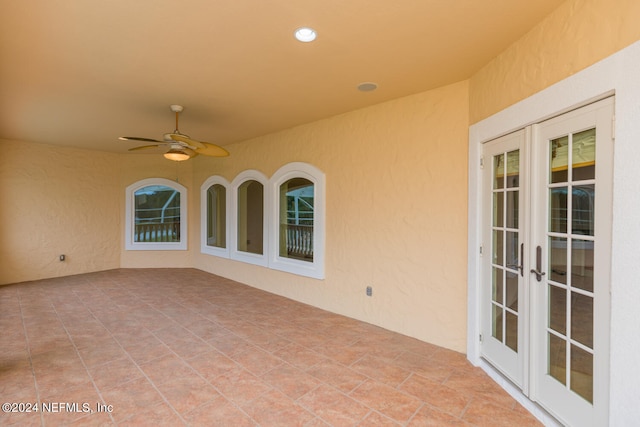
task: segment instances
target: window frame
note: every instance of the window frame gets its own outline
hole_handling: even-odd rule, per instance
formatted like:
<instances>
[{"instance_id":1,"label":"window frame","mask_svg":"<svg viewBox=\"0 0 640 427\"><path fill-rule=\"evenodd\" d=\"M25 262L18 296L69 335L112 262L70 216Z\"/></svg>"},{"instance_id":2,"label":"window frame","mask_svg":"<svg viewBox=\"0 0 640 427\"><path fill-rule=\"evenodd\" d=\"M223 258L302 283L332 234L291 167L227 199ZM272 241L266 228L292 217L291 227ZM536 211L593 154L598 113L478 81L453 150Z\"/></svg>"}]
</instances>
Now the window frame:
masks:
<instances>
[{"instance_id":1,"label":"window frame","mask_svg":"<svg viewBox=\"0 0 640 427\"><path fill-rule=\"evenodd\" d=\"M269 182L264 174L256 170L247 170L240 173L231 183L232 197L232 213L227 224L229 231L229 255L231 259L257 265L268 266L268 253L269 247L268 242L269 238L268 227L269 203ZM262 224L263 228L262 233L263 242L262 249L262 254L257 254L249 252L238 250L238 216L239 212L238 207L238 190L243 183L253 180L260 183L263 187L263 213Z\"/></svg>"},{"instance_id":2,"label":"window frame","mask_svg":"<svg viewBox=\"0 0 640 427\"><path fill-rule=\"evenodd\" d=\"M187 243L188 239L187 232L188 229L187 224L187 195L187 188L176 182L162 178L148 178L136 182L130 185L126 189L125 212L125 250L187 250ZM180 242L134 242L133 233L135 229L134 223L135 217L135 192L150 185L155 185L166 186L180 192Z\"/></svg>"},{"instance_id":3,"label":"window frame","mask_svg":"<svg viewBox=\"0 0 640 427\"><path fill-rule=\"evenodd\" d=\"M229 182L223 177L215 175L208 178L201 186L201 253L212 255L225 258L229 258L230 254L230 222L232 215L232 210L231 194L232 190ZM221 185L226 189L225 200L226 207L225 212L226 217L225 238L226 244L224 248L207 245L207 237L208 210L208 189L214 185Z\"/></svg>"},{"instance_id":4,"label":"window frame","mask_svg":"<svg viewBox=\"0 0 640 427\"><path fill-rule=\"evenodd\" d=\"M325 214L326 210L325 189L325 174L314 166L301 162L293 162L282 166L271 178L269 184L270 208L269 215L269 267L273 269L318 279L324 279L325 269ZM292 178L303 178L313 183L314 193L313 261L306 261L280 256L280 241L279 237L280 229L280 186Z\"/></svg>"}]
</instances>

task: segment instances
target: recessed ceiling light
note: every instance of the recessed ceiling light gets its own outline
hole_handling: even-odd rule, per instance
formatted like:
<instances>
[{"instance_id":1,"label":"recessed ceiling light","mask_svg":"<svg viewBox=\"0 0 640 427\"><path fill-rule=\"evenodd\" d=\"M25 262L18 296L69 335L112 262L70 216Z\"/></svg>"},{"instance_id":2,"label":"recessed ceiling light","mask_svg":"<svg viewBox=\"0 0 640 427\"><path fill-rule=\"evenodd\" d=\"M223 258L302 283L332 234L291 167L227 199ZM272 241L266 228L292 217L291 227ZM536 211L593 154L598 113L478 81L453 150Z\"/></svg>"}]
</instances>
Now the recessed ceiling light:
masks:
<instances>
[{"instance_id":1,"label":"recessed ceiling light","mask_svg":"<svg viewBox=\"0 0 640 427\"><path fill-rule=\"evenodd\" d=\"M377 89L377 84L372 82L362 82L364 83L360 83L357 87L358 90L364 92L368 92L373 91Z\"/></svg>"},{"instance_id":2,"label":"recessed ceiling light","mask_svg":"<svg viewBox=\"0 0 640 427\"><path fill-rule=\"evenodd\" d=\"M294 34L295 34L296 39L302 42L310 42L316 39L317 35L315 31L311 28L307 27L301 27L296 30Z\"/></svg>"}]
</instances>

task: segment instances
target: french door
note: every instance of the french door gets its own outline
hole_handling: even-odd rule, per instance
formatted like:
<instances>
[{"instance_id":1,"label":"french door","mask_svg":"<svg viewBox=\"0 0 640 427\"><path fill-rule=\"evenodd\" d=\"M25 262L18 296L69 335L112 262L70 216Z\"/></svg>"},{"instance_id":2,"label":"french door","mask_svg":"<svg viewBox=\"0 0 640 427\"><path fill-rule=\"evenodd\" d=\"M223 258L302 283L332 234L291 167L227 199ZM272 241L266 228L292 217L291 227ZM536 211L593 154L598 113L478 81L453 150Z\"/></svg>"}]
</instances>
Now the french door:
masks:
<instances>
[{"instance_id":1,"label":"french door","mask_svg":"<svg viewBox=\"0 0 640 427\"><path fill-rule=\"evenodd\" d=\"M613 98L608 98L486 143L483 147L482 344L482 355L533 400L537 402L566 425L607 425L608 412L609 294L613 133Z\"/></svg>"}]
</instances>

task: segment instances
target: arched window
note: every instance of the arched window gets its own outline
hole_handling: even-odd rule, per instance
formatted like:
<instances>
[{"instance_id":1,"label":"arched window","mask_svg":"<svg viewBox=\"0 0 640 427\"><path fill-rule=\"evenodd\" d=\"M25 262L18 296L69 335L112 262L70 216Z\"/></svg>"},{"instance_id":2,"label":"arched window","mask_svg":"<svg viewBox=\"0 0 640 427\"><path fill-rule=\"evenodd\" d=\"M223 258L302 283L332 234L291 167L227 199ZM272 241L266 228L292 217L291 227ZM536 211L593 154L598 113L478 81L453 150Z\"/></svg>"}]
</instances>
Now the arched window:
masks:
<instances>
[{"instance_id":1,"label":"arched window","mask_svg":"<svg viewBox=\"0 0 640 427\"><path fill-rule=\"evenodd\" d=\"M228 228L227 226L230 216L229 212L231 207L230 198L231 194L228 190L229 184L225 179L219 176L213 176L206 180L201 187L201 252L213 255L225 257L229 257L228 234Z\"/></svg>"},{"instance_id":2,"label":"arched window","mask_svg":"<svg viewBox=\"0 0 640 427\"><path fill-rule=\"evenodd\" d=\"M163 178L151 178L139 181L127 187L126 192L126 198L125 249L130 250L187 250L187 189L178 183Z\"/></svg>"},{"instance_id":3,"label":"arched window","mask_svg":"<svg viewBox=\"0 0 640 427\"><path fill-rule=\"evenodd\" d=\"M238 175L232 183L234 212L233 219L233 226L231 230L231 238L232 244L230 252L231 258L259 265L267 265L267 236L266 232L267 226L265 212L265 187L267 180L263 174L254 170L248 170Z\"/></svg>"},{"instance_id":4,"label":"arched window","mask_svg":"<svg viewBox=\"0 0 640 427\"><path fill-rule=\"evenodd\" d=\"M270 227L270 248L269 267L276 269L315 278L324 278L324 233L325 211L325 178L322 172L309 164L296 162L285 165L279 169L270 180L270 192L272 197Z\"/></svg>"}]
</instances>

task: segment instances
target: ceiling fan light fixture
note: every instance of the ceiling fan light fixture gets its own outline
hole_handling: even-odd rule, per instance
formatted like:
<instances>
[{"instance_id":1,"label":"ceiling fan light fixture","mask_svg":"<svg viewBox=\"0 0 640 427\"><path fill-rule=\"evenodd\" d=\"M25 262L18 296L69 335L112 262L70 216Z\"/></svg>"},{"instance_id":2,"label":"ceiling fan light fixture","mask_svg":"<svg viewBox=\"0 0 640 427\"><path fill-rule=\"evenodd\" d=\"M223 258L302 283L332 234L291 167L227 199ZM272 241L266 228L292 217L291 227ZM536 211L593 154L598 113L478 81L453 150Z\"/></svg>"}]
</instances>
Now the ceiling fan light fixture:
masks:
<instances>
[{"instance_id":1,"label":"ceiling fan light fixture","mask_svg":"<svg viewBox=\"0 0 640 427\"><path fill-rule=\"evenodd\" d=\"M166 159L174 161L182 161L187 160L191 157L189 155L181 150L177 149L171 149L163 155Z\"/></svg>"},{"instance_id":2,"label":"ceiling fan light fixture","mask_svg":"<svg viewBox=\"0 0 640 427\"><path fill-rule=\"evenodd\" d=\"M301 42L305 42L306 43L314 41L316 39L317 35L316 31L311 28L307 27L302 27L297 29L296 29L294 34L296 39Z\"/></svg>"}]
</instances>

